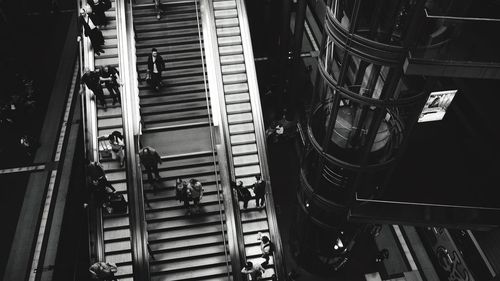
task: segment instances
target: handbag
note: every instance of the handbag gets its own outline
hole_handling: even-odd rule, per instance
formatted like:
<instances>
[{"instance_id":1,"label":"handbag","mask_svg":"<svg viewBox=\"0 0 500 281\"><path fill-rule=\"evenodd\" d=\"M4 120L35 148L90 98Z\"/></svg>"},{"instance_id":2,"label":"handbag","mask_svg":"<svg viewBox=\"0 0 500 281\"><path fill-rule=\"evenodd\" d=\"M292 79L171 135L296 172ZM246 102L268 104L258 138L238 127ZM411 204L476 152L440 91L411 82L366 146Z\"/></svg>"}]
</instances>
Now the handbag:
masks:
<instances>
[{"instance_id":1,"label":"handbag","mask_svg":"<svg viewBox=\"0 0 500 281\"><path fill-rule=\"evenodd\" d=\"M102 150L100 150L100 153L101 159L108 159L112 157L112 154L109 148L101 141L99 141L99 145Z\"/></svg>"}]
</instances>

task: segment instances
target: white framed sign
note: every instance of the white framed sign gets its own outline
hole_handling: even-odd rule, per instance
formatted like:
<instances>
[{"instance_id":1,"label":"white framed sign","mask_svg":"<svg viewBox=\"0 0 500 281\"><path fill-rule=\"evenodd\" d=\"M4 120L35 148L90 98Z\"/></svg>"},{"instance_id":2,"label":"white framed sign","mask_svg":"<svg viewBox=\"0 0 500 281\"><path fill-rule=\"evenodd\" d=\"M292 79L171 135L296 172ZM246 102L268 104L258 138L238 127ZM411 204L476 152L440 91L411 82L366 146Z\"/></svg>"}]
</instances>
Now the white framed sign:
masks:
<instances>
[{"instance_id":1,"label":"white framed sign","mask_svg":"<svg viewBox=\"0 0 500 281\"><path fill-rule=\"evenodd\" d=\"M448 108L458 90L448 90L446 91L432 92L423 108L418 120L419 124L421 122L438 121L443 119L446 113L447 108Z\"/></svg>"}]
</instances>

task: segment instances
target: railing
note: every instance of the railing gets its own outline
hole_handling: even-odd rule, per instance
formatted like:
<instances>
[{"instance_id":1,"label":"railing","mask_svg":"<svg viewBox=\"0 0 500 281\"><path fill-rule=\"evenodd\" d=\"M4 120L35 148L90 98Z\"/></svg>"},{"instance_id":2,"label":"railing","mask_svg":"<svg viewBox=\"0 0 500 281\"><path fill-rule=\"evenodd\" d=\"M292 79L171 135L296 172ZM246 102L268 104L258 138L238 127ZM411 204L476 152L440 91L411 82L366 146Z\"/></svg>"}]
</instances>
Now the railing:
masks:
<instances>
[{"instance_id":1,"label":"railing","mask_svg":"<svg viewBox=\"0 0 500 281\"><path fill-rule=\"evenodd\" d=\"M82 104L82 111L85 119L83 119L85 126L84 137L86 149L86 158L91 161L99 161L98 150L98 145L96 137L98 133L97 128L97 111L95 99L91 98L93 94L91 90L84 86L81 87ZM89 243L90 259L91 263L104 260L104 240L102 216L102 209L98 207L95 199L92 194L88 207L89 229ZM81 37L80 44L80 61L82 62L80 72L82 76L85 68L94 69L94 53L91 47L90 39L83 34L83 29L79 33ZM79 12L80 8L87 5L87 0L81 0L81 2L77 2Z\"/></svg>"},{"instance_id":2,"label":"railing","mask_svg":"<svg viewBox=\"0 0 500 281\"><path fill-rule=\"evenodd\" d=\"M245 252L243 240L239 242L239 238L243 236L240 221L239 204L233 195L230 185L230 180L234 178L234 170L231 151L226 147L230 142L229 132L227 131L228 125L226 115L225 101L220 95L224 91L221 74L221 67L219 61L218 47L217 43L215 23L212 0L201 0L201 13L206 66L212 69L207 71L207 75L210 92L215 94L210 95L211 109L217 114L210 114L213 116L212 121L214 128L218 128L219 136L218 138L220 143L216 145L218 157L223 161L219 162L221 180L224 186L229 188L223 188L223 195L226 200L224 201L226 213L226 222L228 239L228 243L232 264L233 280L238 281L242 281L242 275L239 273L243 265L242 261L245 261Z\"/></svg>"},{"instance_id":3,"label":"railing","mask_svg":"<svg viewBox=\"0 0 500 281\"><path fill-rule=\"evenodd\" d=\"M131 1L126 2L116 1L116 18L119 60L120 69L123 83L121 94L122 117L124 136L124 141L127 148L125 151L127 162L126 168L127 180L127 188L130 211L129 216L131 236L131 245L134 276L135 280L150 280L149 263L149 255L147 251L147 231L144 204L144 197L142 181L142 170L140 164L138 152L139 145L138 138L140 132L139 119L140 121L139 109L137 80L136 75L135 38L133 26L132 7Z\"/></svg>"},{"instance_id":4,"label":"railing","mask_svg":"<svg viewBox=\"0 0 500 281\"><path fill-rule=\"evenodd\" d=\"M261 107L259 90L257 82L257 77L254 63L254 59L246 8L243 0L236 0L237 5L238 17L242 42L245 64L247 72L247 76L252 113L258 150L258 154L262 178L267 180L266 189L266 210L269 226L270 238L274 245L274 263L276 276L277 280L285 280L286 272L282 242L280 237L278 224L276 219L275 206L274 202L267 158L267 149L263 116Z\"/></svg>"}]
</instances>

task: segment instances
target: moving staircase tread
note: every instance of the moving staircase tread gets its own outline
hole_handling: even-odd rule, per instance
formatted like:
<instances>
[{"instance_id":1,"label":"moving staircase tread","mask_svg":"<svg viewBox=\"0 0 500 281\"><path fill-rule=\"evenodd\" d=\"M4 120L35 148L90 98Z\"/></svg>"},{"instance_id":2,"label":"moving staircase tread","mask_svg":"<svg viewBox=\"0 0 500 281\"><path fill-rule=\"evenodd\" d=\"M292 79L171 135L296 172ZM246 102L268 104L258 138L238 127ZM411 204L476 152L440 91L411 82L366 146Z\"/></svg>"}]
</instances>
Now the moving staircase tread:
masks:
<instances>
[{"instance_id":1,"label":"moving staircase tread","mask_svg":"<svg viewBox=\"0 0 500 281\"><path fill-rule=\"evenodd\" d=\"M130 240L125 240L127 241L123 241L111 242L105 243L105 253L111 253L124 251L124 249L131 249L131 244Z\"/></svg>"},{"instance_id":2,"label":"moving staircase tread","mask_svg":"<svg viewBox=\"0 0 500 281\"><path fill-rule=\"evenodd\" d=\"M189 37L189 35L198 34L198 28L196 27L185 27L187 28L171 30L167 29L166 29L159 31L141 31L136 33L137 40L140 41L148 39L161 38L187 37Z\"/></svg>"},{"instance_id":3,"label":"moving staircase tread","mask_svg":"<svg viewBox=\"0 0 500 281\"><path fill-rule=\"evenodd\" d=\"M267 219L265 220L254 221L246 222L242 222L242 226L243 234L255 233L260 232L268 231L269 227L268 224Z\"/></svg>"},{"instance_id":4,"label":"moving staircase tread","mask_svg":"<svg viewBox=\"0 0 500 281\"><path fill-rule=\"evenodd\" d=\"M124 240L130 240L130 231L127 227L126 229L120 229L109 231L104 231L104 241L106 244L109 239L109 241Z\"/></svg>"},{"instance_id":5,"label":"moving staircase tread","mask_svg":"<svg viewBox=\"0 0 500 281\"><path fill-rule=\"evenodd\" d=\"M216 19L233 18L239 16L237 15L237 11L234 7L233 9L223 9L217 10L219 9L214 9L214 18Z\"/></svg>"},{"instance_id":6,"label":"moving staircase tread","mask_svg":"<svg viewBox=\"0 0 500 281\"><path fill-rule=\"evenodd\" d=\"M246 83L247 81L247 77L245 73L238 73L234 74L228 74L222 75L222 77L224 85L242 83Z\"/></svg>"},{"instance_id":7,"label":"moving staircase tread","mask_svg":"<svg viewBox=\"0 0 500 281\"><path fill-rule=\"evenodd\" d=\"M214 254L215 255L197 257L199 256L192 256L188 259L170 260L162 262L162 261L150 263L150 267L152 272L166 272L188 270L192 270L198 268L209 267L213 266L217 264L226 264L226 257L223 251L222 253Z\"/></svg>"},{"instance_id":8,"label":"moving staircase tread","mask_svg":"<svg viewBox=\"0 0 500 281\"><path fill-rule=\"evenodd\" d=\"M228 115L228 123L231 125L241 123L253 122L253 117L251 113L247 112L243 113L232 114Z\"/></svg>"},{"instance_id":9,"label":"moving staircase tread","mask_svg":"<svg viewBox=\"0 0 500 281\"><path fill-rule=\"evenodd\" d=\"M122 126L122 120L121 116L119 117L112 118L98 119L98 128L101 129L111 128L115 128L118 126Z\"/></svg>"},{"instance_id":10,"label":"moving staircase tread","mask_svg":"<svg viewBox=\"0 0 500 281\"><path fill-rule=\"evenodd\" d=\"M219 234L219 235L200 236L194 237L187 237L178 239L164 240L153 240L149 239L151 248L155 252L169 252L175 250L189 250L189 249L203 246L216 245L224 244L223 236Z\"/></svg>"},{"instance_id":11,"label":"moving staircase tread","mask_svg":"<svg viewBox=\"0 0 500 281\"><path fill-rule=\"evenodd\" d=\"M189 225L195 224L200 225L207 224L220 223L220 216L218 212L216 213L211 213L204 216L196 216L192 217L188 220L179 218L180 219L165 221L161 221L148 223L148 229L152 230L169 229L183 228ZM181 204L183 203L178 203Z\"/></svg>"},{"instance_id":12,"label":"moving staircase tread","mask_svg":"<svg viewBox=\"0 0 500 281\"><path fill-rule=\"evenodd\" d=\"M183 85L169 86L162 88L159 92L152 90L149 86L145 85L140 85L139 87L141 90L139 95L142 101L142 97L156 96L179 95L185 93L190 93L202 91L203 91L204 94L205 86L205 85L200 83L200 84L187 85Z\"/></svg>"},{"instance_id":13,"label":"moving staircase tread","mask_svg":"<svg viewBox=\"0 0 500 281\"><path fill-rule=\"evenodd\" d=\"M233 160L234 166L250 165L259 163L259 159L257 154L251 154L253 155L249 155L237 156L233 157Z\"/></svg>"},{"instance_id":14,"label":"moving staircase tread","mask_svg":"<svg viewBox=\"0 0 500 281\"><path fill-rule=\"evenodd\" d=\"M180 239L182 240L186 239L190 237L198 237L209 236L214 235L221 236L222 228L220 222L209 225L203 225L201 226L193 225L189 229L188 227L177 229L162 231L149 231L149 241L162 240L176 240ZM121 236L120 236L116 238L121 238Z\"/></svg>"},{"instance_id":15,"label":"moving staircase tread","mask_svg":"<svg viewBox=\"0 0 500 281\"><path fill-rule=\"evenodd\" d=\"M225 100L226 104L231 104L238 103L249 102L250 101L250 97L248 93L244 92L246 93L227 94L225 96Z\"/></svg>"},{"instance_id":16,"label":"moving staircase tread","mask_svg":"<svg viewBox=\"0 0 500 281\"><path fill-rule=\"evenodd\" d=\"M119 253L113 254L114 253L109 254L106 254L106 262L109 262L117 264L124 263L131 263L132 261L132 255L131 251L123 253Z\"/></svg>"},{"instance_id":17,"label":"moving staircase tread","mask_svg":"<svg viewBox=\"0 0 500 281\"><path fill-rule=\"evenodd\" d=\"M249 186L253 184L254 182L255 184L255 177L251 176L253 177L236 177L236 180L241 180L243 182L244 186ZM250 190L253 195L253 192L250 188Z\"/></svg>"},{"instance_id":18,"label":"moving staircase tread","mask_svg":"<svg viewBox=\"0 0 500 281\"><path fill-rule=\"evenodd\" d=\"M231 94L242 93L248 93L248 84L246 83L240 83L236 84L232 84L224 85L224 91L225 95Z\"/></svg>"},{"instance_id":19,"label":"moving staircase tread","mask_svg":"<svg viewBox=\"0 0 500 281\"><path fill-rule=\"evenodd\" d=\"M161 221L165 220L184 219L187 217L185 207L180 203L174 206L170 205L170 209L154 210L155 209L146 210L146 217L147 221L152 223ZM201 201L199 205L201 209L206 215L219 212L218 201L206 202ZM186 221L189 222L189 220Z\"/></svg>"},{"instance_id":20,"label":"moving staircase tread","mask_svg":"<svg viewBox=\"0 0 500 281\"><path fill-rule=\"evenodd\" d=\"M230 55L243 54L243 50L242 45L229 45L227 46L220 46L219 49L219 54L222 55ZM224 71L223 74L225 74Z\"/></svg>"},{"instance_id":21,"label":"moving staircase tread","mask_svg":"<svg viewBox=\"0 0 500 281\"><path fill-rule=\"evenodd\" d=\"M106 118L109 116L121 116L121 107L111 107L106 110L107 111L100 110L98 113L98 118Z\"/></svg>"},{"instance_id":22,"label":"moving staircase tread","mask_svg":"<svg viewBox=\"0 0 500 281\"><path fill-rule=\"evenodd\" d=\"M223 37L228 36L237 36L241 34L241 32L239 26L235 26L237 27L222 27L216 28L216 32L217 36Z\"/></svg>"},{"instance_id":23,"label":"moving staircase tread","mask_svg":"<svg viewBox=\"0 0 500 281\"><path fill-rule=\"evenodd\" d=\"M202 245L198 247L194 247L187 250L185 249L171 250L167 252L165 251L159 253L155 253L155 260L150 263L154 264L166 262L170 262L178 260L189 259L193 257L206 257L220 254L224 252L224 244L218 244L216 245Z\"/></svg>"},{"instance_id":24,"label":"moving staircase tread","mask_svg":"<svg viewBox=\"0 0 500 281\"><path fill-rule=\"evenodd\" d=\"M126 178L126 174L124 169L120 169L122 170L118 170L112 171L114 170L106 171L106 176L107 180L111 182L114 181L124 181Z\"/></svg>"},{"instance_id":25,"label":"moving staircase tread","mask_svg":"<svg viewBox=\"0 0 500 281\"><path fill-rule=\"evenodd\" d=\"M207 103L205 99L200 101L193 101L181 103L169 104L160 104L141 108L141 117L144 113L144 117L145 116L168 113L173 112L181 112L190 110L205 109L205 113L207 108Z\"/></svg>"},{"instance_id":26,"label":"moving staircase tread","mask_svg":"<svg viewBox=\"0 0 500 281\"><path fill-rule=\"evenodd\" d=\"M252 144L251 143L256 143L255 133L253 132L249 132L249 133L233 135L230 136L231 145Z\"/></svg>"},{"instance_id":27,"label":"moving staircase tread","mask_svg":"<svg viewBox=\"0 0 500 281\"><path fill-rule=\"evenodd\" d=\"M204 120L204 118L208 118L208 113L206 109L188 109L178 112L168 112L145 115L141 119L149 126L154 126L155 124L162 123L162 125L172 124L175 123L175 124L190 123L194 120Z\"/></svg>"},{"instance_id":28,"label":"moving staircase tread","mask_svg":"<svg viewBox=\"0 0 500 281\"><path fill-rule=\"evenodd\" d=\"M241 134L253 133L255 131L254 127L253 122L251 123L243 123L239 124L229 125L229 131L230 135Z\"/></svg>"},{"instance_id":29,"label":"moving staircase tread","mask_svg":"<svg viewBox=\"0 0 500 281\"><path fill-rule=\"evenodd\" d=\"M221 55L220 57L220 61L221 65L239 64L244 63L244 56L241 54L236 54L234 55Z\"/></svg>"},{"instance_id":30,"label":"moving staircase tread","mask_svg":"<svg viewBox=\"0 0 500 281\"><path fill-rule=\"evenodd\" d=\"M150 14L151 13L135 13L134 11L134 23L138 26L144 25L148 25L152 23L167 23L179 21L192 20L196 21L196 13L192 13L192 12L187 11L183 13L174 14L170 14L167 16L162 17L160 20L157 20L155 15L154 12Z\"/></svg>"},{"instance_id":31,"label":"moving staircase tread","mask_svg":"<svg viewBox=\"0 0 500 281\"><path fill-rule=\"evenodd\" d=\"M214 265L202 268L189 268L173 272L155 272L151 274L151 281L162 281L166 280L171 281L180 281L189 280L193 281L198 280L205 280L208 278L213 278L217 276L221 276L222 280L227 280L227 271L231 269L227 269L225 262L224 264L215 266Z\"/></svg>"},{"instance_id":32,"label":"moving staircase tread","mask_svg":"<svg viewBox=\"0 0 500 281\"><path fill-rule=\"evenodd\" d=\"M267 215L265 211L262 209L251 209L252 211L247 210L241 212L241 220L242 222L253 221L257 221L267 219ZM251 200L251 202L249 202L249 208L254 207L255 203L255 200Z\"/></svg>"},{"instance_id":33,"label":"moving staircase tread","mask_svg":"<svg viewBox=\"0 0 500 281\"><path fill-rule=\"evenodd\" d=\"M227 74L238 73L246 72L246 68L244 64L233 64L229 65L225 65L221 66L221 70L223 74ZM221 46L220 48L222 48Z\"/></svg>"},{"instance_id":34,"label":"moving staircase tread","mask_svg":"<svg viewBox=\"0 0 500 281\"><path fill-rule=\"evenodd\" d=\"M172 5L167 2L162 2L162 8L166 9L167 13L167 17L171 15L183 14L189 12L195 13L195 7L191 3L187 3L184 5ZM145 5L134 5L133 8L134 22L136 18L140 18L140 16L145 15L151 14L154 18L156 20L154 8L154 4L150 2Z\"/></svg>"},{"instance_id":35,"label":"moving staircase tread","mask_svg":"<svg viewBox=\"0 0 500 281\"><path fill-rule=\"evenodd\" d=\"M154 95L148 96L146 95L140 96L140 106L143 107L152 106L160 104L166 104L183 103L187 102L196 101L206 100L205 91L201 91L199 92L195 92L185 93L181 95L168 95L152 96Z\"/></svg>"},{"instance_id":36,"label":"moving staircase tread","mask_svg":"<svg viewBox=\"0 0 500 281\"><path fill-rule=\"evenodd\" d=\"M234 17L235 18L230 18L216 19L215 22L215 26L218 27L228 27L239 26L239 23L238 18Z\"/></svg>"},{"instance_id":37,"label":"moving staircase tread","mask_svg":"<svg viewBox=\"0 0 500 281\"><path fill-rule=\"evenodd\" d=\"M231 147L232 151L232 153L234 156L241 155L257 153L257 148L255 143L251 144L235 145L234 145Z\"/></svg>"},{"instance_id":38,"label":"moving staircase tread","mask_svg":"<svg viewBox=\"0 0 500 281\"><path fill-rule=\"evenodd\" d=\"M187 129L205 127L209 127L209 122L208 115L204 117L199 118L184 120L180 120L168 121L152 123L148 123L143 129L143 133L146 135L154 133L172 131L177 131Z\"/></svg>"},{"instance_id":39,"label":"moving staircase tread","mask_svg":"<svg viewBox=\"0 0 500 281\"><path fill-rule=\"evenodd\" d=\"M106 58L102 58L96 57L95 61L95 65L111 65L117 62L118 57Z\"/></svg>"},{"instance_id":40,"label":"moving staircase tread","mask_svg":"<svg viewBox=\"0 0 500 281\"><path fill-rule=\"evenodd\" d=\"M243 103L238 103L230 104L226 105L226 111L228 115L235 113L250 112L252 111L252 108L250 102L245 102Z\"/></svg>"},{"instance_id":41,"label":"moving staircase tread","mask_svg":"<svg viewBox=\"0 0 500 281\"><path fill-rule=\"evenodd\" d=\"M245 176L258 175L261 173L260 168L260 167L257 163L255 166L255 164L253 165L249 165L245 166L235 167L235 175L238 176Z\"/></svg>"},{"instance_id":42,"label":"moving staircase tread","mask_svg":"<svg viewBox=\"0 0 500 281\"><path fill-rule=\"evenodd\" d=\"M127 214L122 214L124 215L120 216L109 218L106 217L103 221L103 226L104 230L106 230L112 228L119 228L129 226L130 222L129 223L129 218Z\"/></svg>"},{"instance_id":43,"label":"moving staircase tread","mask_svg":"<svg viewBox=\"0 0 500 281\"><path fill-rule=\"evenodd\" d=\"M252 233L246 234L243 235L244 243L245 245L249 245L257 243L258 244L260 244L260 241L257 240L258 235L257 231L256 233ZM265 236L270 237L270 234L268 230L264 230L266 231L261 231L262 235Z\"/></svg>"},{"instance_id":44,"label":"moving staircase tread","mask_svg":"<svg viewBox=\"0 0 500 281\"><path fill-rule=\"evenodd\" d=\"M218 37L217 40L219 47L226 46L228 46L242 44L241 37L242 36L236 35L234 36L230 36Z\"/></svg>"},{"instance_id":45,"label":"moving staircase tread","mask_svg":"<svg viewBox=\"0 0 500 281\"><path fill-rule=\"evenodd\" d=\"M203 165L205 166L185 167L175 168L171 168L167 169L161 166L159 167L160 175L162 179L170 179L179 177L184 178L187 176L192 176L189 178L197 178L203 185L203 181L199 179L201 175L210 175L215 173L214 165Z\"/></svg>"},{"instance_id":46,"label":"moving staircase tread","mask_svg":"<svg viewBox=\"0 0 500 281\"><path fill-rule=\"evenodd\" d=\"M186 18L181 21L177 21L163 22L159 21L153 22L146 24L142 24L136 25L136 32L139 33L152 31L169 30L183 29L192 27L197 28L198 24L195 16L191 19Z\"/></svg>"},{"instance_id":47,"label":"moving staircase tread","mask_svg":"<svg viewBox=\"0 0 500 281\"><path fill-rule=\"evenodd\" d=\"M195 43L199 43L199 39L197 34L190 34L182 37L160 38L150 39L146 39L142 38L141 40L136 42L136 46L137 50L146 49L151 50L151 48L155 47L179 45L186 44Z\"/></svg>"},{"instance_id":48,"label":"moving staircase tread","mask_svg":"<svg viewBox=\"0 0 500 281\"><path fill-rule=\"evenodd\" d=\"M162 177L162 182L169 181L176 181L174 180L178 177L185 178L195 178L199 180L202 184L206 182L215 182L215 175L216 174L212 173L201 175L195 174L186 172L182 175L173 176L169 177ZM219 178L219 175L216 176Z\"/></svg>"},{"instance_id":49,"label":"moving staircase tread","mask_svg":"<svg viewBox=\"0 0 500 281\"><path fill-rule=\"evenodd\" d=\"M213 6L214 10L229 9L236 8L236 2L233 0L228 0L226 1L215 1L213 2Z\"/></svg>"}]
</instances>

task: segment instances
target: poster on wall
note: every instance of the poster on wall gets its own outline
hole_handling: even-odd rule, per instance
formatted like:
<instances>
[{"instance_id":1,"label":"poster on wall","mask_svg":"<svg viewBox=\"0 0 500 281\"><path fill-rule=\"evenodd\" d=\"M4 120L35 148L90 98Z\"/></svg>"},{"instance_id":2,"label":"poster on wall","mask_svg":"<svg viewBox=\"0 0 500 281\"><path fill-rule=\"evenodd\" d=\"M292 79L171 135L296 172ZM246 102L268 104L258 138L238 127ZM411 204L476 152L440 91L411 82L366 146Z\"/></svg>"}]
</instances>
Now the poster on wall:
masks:
<instances>
[{"instance_id":1,"label":"poster on wall","mask_svg":"<svg viewBox=\"0 0 500 281\"><path fill-rule=\"evenodd\" d=\"M442 120L446 113L446 111L453 99L457 91L458 90L449 90L445 91L432 92L430 95L419 117L418 123L422 122L437 121Z\"/></svg>"}]
</instances>

